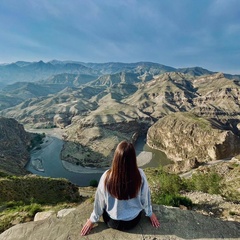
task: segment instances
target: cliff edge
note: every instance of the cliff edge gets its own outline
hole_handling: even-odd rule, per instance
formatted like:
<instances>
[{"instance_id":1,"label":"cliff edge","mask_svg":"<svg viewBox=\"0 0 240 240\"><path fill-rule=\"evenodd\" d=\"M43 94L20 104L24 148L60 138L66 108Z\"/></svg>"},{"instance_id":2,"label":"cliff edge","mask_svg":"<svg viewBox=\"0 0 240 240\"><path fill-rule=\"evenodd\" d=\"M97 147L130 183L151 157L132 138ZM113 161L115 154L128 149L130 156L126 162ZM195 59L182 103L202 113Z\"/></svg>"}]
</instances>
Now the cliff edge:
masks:
<instances>
[{"instance_id":1,"label":"cliff edge","mask_svg":"<svg viewBox=\"0 0 240 240\"><path fill-rule=\"evenodd\" d=\"M139 225L130 231L124 232L119 231L108 228L102 220L93 229L89 235L82 237L80 234L81 229L86 220L89 216L93 207L93 203L87 200L64 217L58 217L54 214L47 218L48 219L16 225L13 227L0 234L0 240L50 240L67 240L90 239L112 239L121 240L126 239L130 240L132 239L157 240L200 239L240 239L240 223L236 222L224 221L199 214L195 212L176 208L154 205L153 208L161 223L161 227L157 229L153 228L150 223L148 218L143 215L139 224Z\"/></svg>"},{"instance_id":2,"label":"cliff edge","mask_svg":"<svg viewBox=\"0 0 240 240\"><path fill-rule=\"evenodd\" d=\"M0 171L10 174L19 175L23 175L28 173L24 168L25 164L27 163L30 158L30 154L27 150L27 148L30 143L32 138L31 134L25 131L23 125L18 123L15 119L9 118L0 117Z\"/></svg>"}]
</instances>

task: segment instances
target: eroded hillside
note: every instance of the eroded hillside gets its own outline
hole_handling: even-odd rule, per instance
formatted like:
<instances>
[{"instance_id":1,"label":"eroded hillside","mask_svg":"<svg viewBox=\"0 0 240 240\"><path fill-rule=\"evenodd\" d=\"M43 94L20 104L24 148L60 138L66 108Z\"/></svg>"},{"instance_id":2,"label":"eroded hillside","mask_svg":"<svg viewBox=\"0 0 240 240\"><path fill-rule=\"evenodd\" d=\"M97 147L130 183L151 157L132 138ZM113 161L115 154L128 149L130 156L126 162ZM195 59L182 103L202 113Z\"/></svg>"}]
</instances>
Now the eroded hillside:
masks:
<instances>
[{"instance_id":1,"label":"eroded hillside","mask_svg":"<svg viewBox=\"0 0 240 240\"><path fill-rule=\"evenodd\" d=\"M168 140L169 144L166 148L166 152L178 159L180 154L182 159L196 159L200 161L206 161L221 157L233 156L238 150L229 147L231 141L235 147L239 134L240 116L239 112L240 98L240 84L237 76L226 75L221 73L213 73L205 69L197 68L176 69L158 64L148 63L123 64L119 63L97 64L82 64L79 66L72 64L72 72L59 75L55 77L49 77L37 83L52 89L52 93L25 100L18 105L2 110L0 115L14 118L27 125L37 128L61 127L66 130L64 136L66 141L62 153L63 158L71 162L86 166L107 166L114 150L118 142L124 139L135 141L140 135L145 136L149 128L160 119L176 112L190 112L209 121L213 127L213 132L222 131L228 132L229 145L220 144L215 140L216 144L212 145L212 150L199 148L204 152L202 153L194 147L179 145L182 132L175 131L175 135ZM209 141L201 135L191 140L196 142L201 140L207 146ZM195 122L184 125L187 139L194 132L189 130L189 126ZM181 146L181 151L177 148L168 148L173 144ZM51 64L60 68L59 61ZM65 69L66 65L62 63L61 68ZM220 137L213 134L213 138ZM214 152L215 147L218 152ZM169 131L164 133L168 135Z\"/></svg>"},{"instance_id":2,"label":"eroded hillside","mask_svg":"<svg viewBox=\"0 0 240 240\"><path fill-rule=\"evenodd\" d=\"M24 169L25 164L26 164L30 157L30 155L27 149L31 144L31 140L33 136L25 131L23 125L18 123L17 120L0 117L0 172L10 173L18 175L28 173Z\"/></svg>"},{"instance_id":3,"label":"eroded hillside","mask_svg":"<svg viewBox=\"0 0 240 240\"><path fill-rule=\"evenodd\" d=\"M147 136L147 142L151 147L159 149L165 152L167 156L177 163L178 165L189 162L189 166L181 167L186 171L194 167L194 164L206 162L219 159L223 159L237 155L240 153L240 137L236 135L230 130L221 129L216 127L213 122L209 120L191 113L183 113L179 112L170 114L160 119L153 125L149 128Z\"/></svg>"}]
</instances>

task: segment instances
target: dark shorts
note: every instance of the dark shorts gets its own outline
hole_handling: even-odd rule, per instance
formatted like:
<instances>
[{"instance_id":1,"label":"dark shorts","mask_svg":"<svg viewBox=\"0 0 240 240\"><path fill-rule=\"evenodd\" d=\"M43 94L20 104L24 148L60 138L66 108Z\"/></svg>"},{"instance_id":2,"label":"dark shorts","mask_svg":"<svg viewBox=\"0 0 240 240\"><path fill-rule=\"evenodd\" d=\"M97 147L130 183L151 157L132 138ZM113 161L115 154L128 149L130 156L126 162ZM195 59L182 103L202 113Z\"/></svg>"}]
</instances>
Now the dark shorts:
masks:
<instances>
[{"instance_id":1,"label":"dark shorts","mask_svg":"<svg viewBox=\"0 0 240 240\"><path fill-rule=\"evenodd\" d=\"M141 218L141 215L142 211L139 213L137 217L129 221L117 220L111 219L107 212L104 209L103 216L102 214L104 222L106 223L108 227L119 230L123 231L124 230L128 230L134 228L139 222Z\"/></svg>"}]
</instances>

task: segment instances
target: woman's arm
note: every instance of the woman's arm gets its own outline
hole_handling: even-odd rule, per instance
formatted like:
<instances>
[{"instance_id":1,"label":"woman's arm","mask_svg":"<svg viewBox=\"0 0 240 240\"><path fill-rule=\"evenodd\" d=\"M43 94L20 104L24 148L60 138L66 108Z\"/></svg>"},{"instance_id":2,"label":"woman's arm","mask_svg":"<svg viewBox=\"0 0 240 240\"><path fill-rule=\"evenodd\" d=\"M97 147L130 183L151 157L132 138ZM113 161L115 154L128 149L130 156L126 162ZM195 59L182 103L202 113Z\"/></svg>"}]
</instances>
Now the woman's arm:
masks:
<instances>
[{"instance_id":1,"label":"woman's arm","mask_svg":"<svg viewBox=\"0 0 240 240\"><path fill-rule=\"evenodd\" d=\"M94 207L89 219L86 222L81 231L81 236L86 235L90 232L93 227L94 223L98 221L100 216L101 216L105 207L104 190L104 182L106 171L101 177L95 194Z\"/></svg>"},{"instance_id":2,"label":"woman's arm","mask_svg":"<svg viewBox=\"0 0 240 240\"><path fill-rule=\"evenodd\" d=\"M83 236L89 234L91 230L93 227L94 223L98 221L100 216L101 216L103 211L104 205L104 199L101 193L101 189L98 188L95 195L95 198L93 212L91 214L90 219L87 219L87 220L81 231L81 235Z\"/></svg>"},{"instance_id":3,"label":"woman's arm","mask_svg":"<svg viewBox=\"0 0 240 240\"><path fill-rule=\"evenodd\" d=\"M139 169L142 177L141 195L141 203L147 217L148 215L148 217L152 216L152 209L151 200L150 191L146 177L146 176L142 169Z\"/></svg>"},{"instance_id":4,"label":"woman's arm","mask_svg":"<svg viewBox=\"0 0 240 240\"><path fill-rule=\"evenodd\" d=\"M150 220L152 224L152 226L157 228L160 227L160 223L157 218L155 214L153 212L152 215L150 218Z\"/></svg>"},{"instance_id":5,"label":"woman's arm","mask_svg":"<svg viewBox=\"0 0 240 240\"><path fill-rule=\"evenodd\" d=\"M91 222L89 218L83 227L81 231L81 235L84 236L90 233L90 232L93 227L94 223Z\"/></svg>"},{"instance_id":6,"label":"woman's arm","mask_svg":"<svg viewBox=\"0 0 240 240\"><path fill-rule=\"evenodd\" d=\"M141 173L143 182L142 181L141 196L141 201L143 205L146 215L147 216L149 217L151 222L154 227L158 227L160 226L160 222L158 220L156 216L152 211L151 199L149 186L148 185L147 179L145 173L141 170L140 169Z\"/></svg>"}]
</instances>

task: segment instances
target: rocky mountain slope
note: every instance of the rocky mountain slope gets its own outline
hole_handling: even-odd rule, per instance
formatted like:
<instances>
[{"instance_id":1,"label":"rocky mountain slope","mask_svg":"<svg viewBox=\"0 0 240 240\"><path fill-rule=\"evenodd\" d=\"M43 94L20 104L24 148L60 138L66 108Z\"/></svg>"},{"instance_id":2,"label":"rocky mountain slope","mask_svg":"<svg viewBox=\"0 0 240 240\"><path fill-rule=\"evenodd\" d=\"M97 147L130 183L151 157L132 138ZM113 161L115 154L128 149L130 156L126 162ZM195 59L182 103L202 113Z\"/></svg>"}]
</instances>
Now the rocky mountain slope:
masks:
<instances>
[{"instance_id":1,"label":"rocky mountain slope","mask_svg":"<svg viewBox=\"0 0 240 240\"><path fill-rule=\"evenodd\" d=\"M160 118L172 112L183 111L189 111L193 107L192 100L198 96L197 93L192 84L194 77L187 74L177 73L166 73L159 75L155 76L152 80L145 83L139 84L139 88L133 95L123 101L137 107L143 112L151 116L155 120Z\"/></svg>"},{"instance_id":2,"label":"rocky mountain slope","mask_svg":"<svg viewBox=\"0 0 240 240\"><path fill-rule=\"evenodd\" d=\"M31 156L27 150L27 147L31 145L31 140L33 136L25 131L23 125L18 123L17 120L0 117L0 171L2 172L9 173L17 175L21 174L25 174L28 172L23 168Z\"/></svg>"},{"instance_id":3,"label":"rocky mountain slope","mask_svg":"<svg viewBox=\"0 0 240 240\"><path fill-rule=\"evenodd\" d=\"M235 118L239 119L239 91L240 85L238 81L234 81L226 78L222 74L218 74L196 78L188 74L176 73L167 73L156 76L150 81L134 81L134 78L128 78L122 73L116 77L111 75L100 78L88 84L89 86L83 86L76 88L66 88L53 95L35 98L31 98L16 106L1 111L1 115L12 117L17 119L24 123L36 123L31 119L37 116L41 118L42 127L50 126L54 125L54 115L59 114L66 118L65 126L71 122L71 118L79 114L78 110L71 112L70 108L77 108L81 105L85 105L90 111L86 114L91 115L91 111L103 105L106 101L106 95L111 94L113 101L117 100L134 107L156 120L172 112L183 112L190 111L202 116L209 118L214 118L225 124L235 125L239 122ZM84 100L87 104L81 104ZM50 89L54 89L53 85ZM95 105L94 109L91 105Z\"/></svg>"},{"instance_id":4,"label":"rocky mountain slope","mask_svg":"<svg viewBox=\"0 0 240 240\"><path fill-rule=\"evenodd\" d=\"M220 131L228 131L227 136L235 145L240 134L239 130L240 118L239 110L240 100L240 84L238 78L220 73L213 73L205 69L199 68L176 69L158 64L144 62L131 64L115 63L96 64L92 63L71 63L72 69L79 64L83 66L83 72L62 73L34 83L28 84L18 83L4 88L11 102L11 90L16 96L16 103L22 99L21 103L6 109L6 104L2 103L1 115L16 119L22 123L37 128L61 127L66 130L65 137L66 143L62 152L62 157L71 162L83 165L94 166L107 166L117 143L124 139L131 139L135 141L139 135L146 135L149 127L162 118L176 112L190 112L209 121L212 127ZM185 146L186 148L179 152L174 148L167 150L171 157L184 159L188 157L201 162L224 156L218 152L225 152L224 158L237 154L237 147L226 152L227 145L217 143L212 145L212 150L204 149L209 152L199 154L201 150L195 150L194 144ZM47 65L64 69L68 63L53 61ZM178 128L185 129L187 134L193 134L188 128L192 124L183 124ZM33 66L26 63L17 63L22 67ZM22 100L24 95L34 97ZM173 137L172 142L178 143ZM207 145L206 139L201 140ZM176 120L180 125L182 120ZM179 141L182 136L176 136ZM182 133L175 131L175 135ZM20 89L14 87L20 85ZM88 72L87 68L93 69ZM192 137L192 141L197 140Z\"/></svg>"},{"instance_id":5,"label":"rocky mountain slope","mask_svg":"<svg viewBox=\"0 0 240 240\"><path fill-rule=\"evenodd\" d=\"M180 169L187 171L201 163L219 159L223 159L237 155L240 153L240 137L236 135L230 130L225 130L220 128L216 128L213 121L208 120L191 113L183 113L179 112L177 113L170 114L160 119L153 125L149 128L147 136L147 142L150 147L164 151L169 158L176 162L181 166Z\"/></svg>"}]
</instances>

